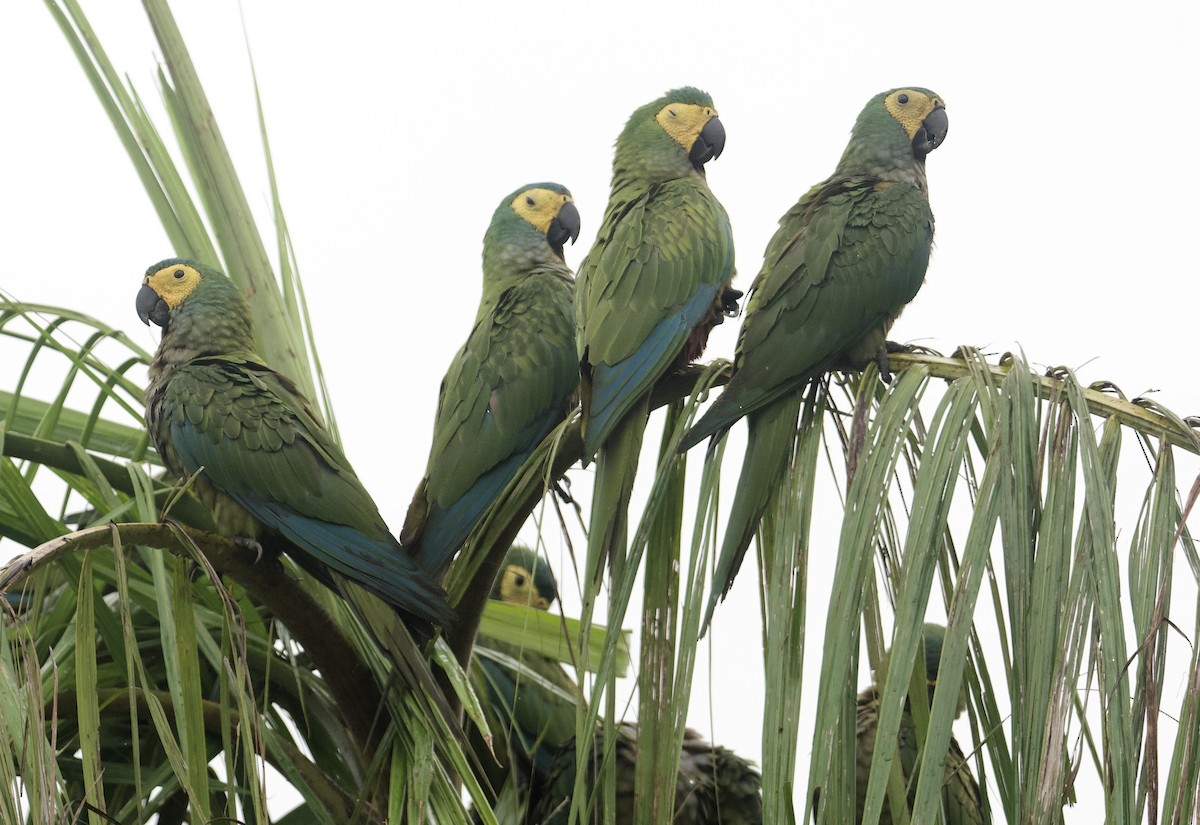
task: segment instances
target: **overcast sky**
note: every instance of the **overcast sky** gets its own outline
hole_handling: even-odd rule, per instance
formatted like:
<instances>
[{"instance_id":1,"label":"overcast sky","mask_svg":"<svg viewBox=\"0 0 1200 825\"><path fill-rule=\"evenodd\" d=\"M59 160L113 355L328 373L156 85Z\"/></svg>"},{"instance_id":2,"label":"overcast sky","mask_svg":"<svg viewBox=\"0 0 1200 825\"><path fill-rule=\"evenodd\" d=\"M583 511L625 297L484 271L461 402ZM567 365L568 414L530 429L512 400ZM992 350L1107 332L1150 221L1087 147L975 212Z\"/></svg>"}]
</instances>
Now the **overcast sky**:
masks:
<instances>
[{"instance_id":1,"label":"overcast sky","mask_svg":"<svg viewBox=\"0 0 1200 825\"><path fill-rule=\"evenodd\" d=\"M948 352L966 343L996 355L1020 347L1035 365L1069 365L1086 381L1110 379L1131 396L1157 389L1157 400L1182 415L1200 413L1197 355L1197 191L1195 84L1200 78L1200 15L1194 2L1130 4L820 3L611 2L588 4L424 3L382 4L212 0L176 3L176 13L261 226L270 228L269 199L250 80L247 41L257 71L280 186L346 451L396 529L426 461L438 382L470 327L479 295L481 238L499 198L527 181L555 180L572 189L584 223L580 242L565 254L575 267L591 244L607 199L613 141L632 109L679 85L696 85L711 92L728 135L725 153L708 167L709 183L732 217L741 289L748 287L779 217L810 186L832 172L859 109L874 93L904 84L930 87L946 100L950 134L926 164L938 235L926 285L891 335ZM174 253L88 83L42 2L10 0L0 5L0 70L7 82L0 204L0 288L19 299L70 306L126 330L148 350L158 339L135 318L133 299L146 266ZM761 655L743 641L759 619L749 570L717 617L713 643L722 668L710 675L701 662L691 722L718 741L757 758L760 719L743 683L722 685L724 672L759 673ZM137 3L88 2L85 6L118 71L128 74L165 134L169 131L154 84L158 49ZM805 778L825 607L818 596L828 565L813 566L810 651L799 779ZM711 337L709 356L732 356L736 322ZM15 385L16 368L0 341L0 388ZM1095 810L1078 807L1067 821L1094 822Z\"/></svg>"}]
</instances>

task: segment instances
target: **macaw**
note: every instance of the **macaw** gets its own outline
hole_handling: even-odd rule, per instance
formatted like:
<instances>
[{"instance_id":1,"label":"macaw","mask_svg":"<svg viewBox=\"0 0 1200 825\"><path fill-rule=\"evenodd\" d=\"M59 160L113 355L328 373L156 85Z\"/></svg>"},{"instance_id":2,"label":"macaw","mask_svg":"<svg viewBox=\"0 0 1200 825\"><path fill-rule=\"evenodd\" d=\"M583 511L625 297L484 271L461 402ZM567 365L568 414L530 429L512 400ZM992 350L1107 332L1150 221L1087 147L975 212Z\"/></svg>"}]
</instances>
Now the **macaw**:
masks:
<instances>
[{"instance_id":1,"label":"macaw","mask_svg":"<svg viewBox=\"0 0 1200 825\"><path fill-rule=\"evenodd\" d=\"M517 784L528 789L521 821L529 823L566 823L576 767L575 705L563 696L579 696L578 689L559 663L533 651L517 649L481 637L480 645L509 656L538 677L516 671L485 654L475 656L485 684L486 696L501 724L522 775ZM696 732L686 728L676 789L677 809L675 821L681 825L760 825L761 821L761 777L754 765L725 748L708 743ZM515 545L509 552L494 585L490 598L546 610L557 597L557 583L547 560L533 550ZM621 722L616 736L617 792L616 822L633 822L638 726ZM593 758L604 746L603 730L597 728Z\"/></svg>"},{"instance_id":2,"label":"macaw","mask_svg":"<svg viewBox=\"0 0 1200 825\"><path fill-rule=\"evenodd\" d=\"M984 825L991 822L989 809L960 746L952 735L945 759L944 783L942 790L943 825ZM861 823L875 742L882 688L875 683L858 694L856 730L856 821ZM915 796L915 772L921 751L907 698L898 734L897 744L904 778L909 788L908 803L911 809ZM935 624L925 624L923 631L925 642L925 663L931 704L938 677L945 628ZM880 825L892 825L890 808L885 802L880 819ZM965 695L960 693L955 719L965 710Z\"/></svg>"},{"instance_id":3,"label":"macaw","mask_svg":"<svg viewBox=\"0 0 1200 825\"><path fill-rule=\"evenodd\" d=\"M703 350L710 328L735 309L738 292L728 287L734 273L732 236L728 216L707 185L704 164L722 154L726 136L710 95L692 87L676 89L635 111L616 140L610 198L598 236L580 267L576 297L577 341L581 378L582 431L585 463L598 453L588 556L594 560L624 544L628 501L638 461L651 387L674 366L696 359Z\"/></svg>"},{"instance_id":4,"label":"macaw","mask_svg":"<svg viewBox=\"0 0 1200 825\"><path fill-rule=\"evenodd\" d=\"M522 187L504 198L494 213L483 243L483 290L472 331L442 380L426 475L413 498L400 539L426 569L440 573L543 438L568 415L576 400L578 377L574 346L574 279L563 257L563 244L578 237L581 218L569 191L556 183L536 183Z\"/></svg>"},{"instance_id":5,"label":"macaw","mask_svg":"<svg viewBox=\"0 0 1200 825\"><path fill-rule=\"evenodd\" d=\"M925 159L946 137L948 121L942 98L927 89L910 87L877 94L861 112L834 175L810 189L782 218L751 290L737 346L732 378L720 396L684 436L679 449L685 451L709 436L720 438L742 415L748 418L749 440L716 571L705 623L706 628L718 600L728 592L773 489L781 482L794 441L804 386L832 369L860 369L874 360L888 379L886 333L903 308L912 300L923 283L931 251L935 223L929 204Z\"/></svg>"},{"instance_id":6,"label":"macaw","mask_svg":"<svg viewBox=\"0 0 1200 825\"><path fill-rule=\"evenodd\" d=\"M419 635L428 635L430 625L444 625L454 618L441 586L408 555L388 529L368 491L361 484L342 451L289 378L272 370L256 352L250 308L240 291L222 272L189 259L167 259L148 268L135 303L140 319L162 327L161 342L151 364L146 392L146 421L150 437L169 471L193 483L196 493L211 508L220 533L253 541L265 530L282 535L309 566L315 561L318 575L333 571L363 586L391 604Z\"/></svg>"}]
</instances>

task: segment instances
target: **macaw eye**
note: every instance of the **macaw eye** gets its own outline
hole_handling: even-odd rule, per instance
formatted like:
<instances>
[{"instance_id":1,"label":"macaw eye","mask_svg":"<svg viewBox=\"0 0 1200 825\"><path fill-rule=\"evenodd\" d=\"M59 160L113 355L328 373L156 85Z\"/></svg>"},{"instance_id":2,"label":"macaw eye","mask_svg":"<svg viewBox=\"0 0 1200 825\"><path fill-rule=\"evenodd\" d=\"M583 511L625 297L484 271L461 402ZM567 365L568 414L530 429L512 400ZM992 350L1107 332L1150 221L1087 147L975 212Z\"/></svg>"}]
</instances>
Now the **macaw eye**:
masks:
<instances>
[{"instance_id":1,"label":"macaw eye","mask_svg":"<svg viewBox=\"0 0 1200 825\"><path fill-rule=\"evenodd\" d=\"M668 114L672 117L676 117L677 113L672 109L668 109Z\"/></svg>"},{"instance_id":2,"label":"macaw eye","mask_svg":"<svg viewBox=\"0 0 1200 825\"><path fill-rule=\"evenodd\" d=\"M528 206L532 207L536 204L533 198L529 196L526 197L526 202Z\"/></svg>"},{"instance_id":3,"label":"macaw eye","mask_svg":"<svg viewBox=\"0 0 1200 825\"><path fill-rule=\"evenodd\" d=\"M186 276L182 269L176 269L173 274L176 279L182 279Z\"/></svg>"},{"instance_id":4,"label":"macaw eye","mask_svg":"<svg viewBox=\"0 0 1200 825\"><path fill-rule=\"evenodd\" d=\"M526 577L520 574L517 574L514 579L516 586L520 587L524 586L526 582Z\"/></svg>"},{"instance_id":5,"label":"macaw eye","mask_svg":"<svg viewBox=\"0 0 1200 825\"><path fill-rule=\"evenodd\" d=\"M897 102L901 105L905 105L909 102L909 98L907 94L900 94L897 98Z\"/></svg>"}]
</instances>

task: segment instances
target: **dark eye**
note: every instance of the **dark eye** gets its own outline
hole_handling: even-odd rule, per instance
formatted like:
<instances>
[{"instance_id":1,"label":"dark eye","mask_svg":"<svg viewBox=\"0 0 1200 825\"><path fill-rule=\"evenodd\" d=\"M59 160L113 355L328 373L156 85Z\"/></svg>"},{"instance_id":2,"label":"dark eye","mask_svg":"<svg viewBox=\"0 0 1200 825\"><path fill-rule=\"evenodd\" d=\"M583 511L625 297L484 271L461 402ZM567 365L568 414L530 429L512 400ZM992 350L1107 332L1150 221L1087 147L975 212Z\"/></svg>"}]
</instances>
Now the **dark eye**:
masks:
<instances>
[{"instance_id":1,"label":"dark eye","mask_svg":"<svg viewBox=\"0 0 1200 825\"><path fill-rule=\"evenodd\" d=\"M520 574L516 574L514 581L516 586L521 587L526 584L526 577Z\"/></svg>"},{"instance_id":2,"label":"dark eye","mask_svg":"<svg viewBox=\"0 0 1200 825\"><path fill-rule=\"evenodd\" d=\"M184 278L185 274L182 269L177 269L173 274L176 279L180 279Z\"/></svg>"},{"instance_id":3,"label":"dark eye","mask_svg":"<svg viewBox=\"0 0 1200 825\"><path fill-rule=\"evenodd\" d=\"M668 109L668 112L671 117L676 117L677 113L672 109Z\"/></svg>"},{"instance_id":4,"label":"dark eye","mask_svg":"<svg viewBox=\"0 0 1200 825\"><path fill-rule=\"evenodd\" d=\"M908 103L909 99L908 94L900 94L897 99L897 100L900 105L904 105Z\"/></svg>"},{"instance_id":5,"label":"dark eye","mask_svg":"<svg viewBox=\"0 0 1200 825\"><path fill-rule=\"evenodd\" d=\"M534 198L527 196L526 198L526 202L528 206L533 207L535 204Z\"/></svg>"}]
</instances>

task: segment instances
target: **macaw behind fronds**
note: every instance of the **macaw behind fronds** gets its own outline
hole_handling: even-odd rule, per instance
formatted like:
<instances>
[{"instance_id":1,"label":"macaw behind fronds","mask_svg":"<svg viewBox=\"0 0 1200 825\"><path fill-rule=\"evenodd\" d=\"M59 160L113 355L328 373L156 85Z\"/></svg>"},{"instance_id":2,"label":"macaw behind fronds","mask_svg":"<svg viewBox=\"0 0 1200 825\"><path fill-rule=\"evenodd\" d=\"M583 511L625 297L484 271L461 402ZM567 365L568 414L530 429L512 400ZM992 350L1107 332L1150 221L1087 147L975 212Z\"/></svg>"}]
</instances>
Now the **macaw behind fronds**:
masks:
<instances>
[{"instance_id":1,"label":"macaw behind fronds","mask_svg":"<svg viewBox=\"0 0 1200 825\"><path fill-rule=\"evenodd\" d=\"M150 437L168 469L182 479L194 478L194 490L212 510L218 529L229 536L255 539L264 529L282 535L320 574L332 570L367 588L392 605L419 635L428 635L430 624L445 625L453 616L440 585L416 564L390 533L373 500L354 473L338 444L332 439L291 380L267 367L256 351L250 309L240 291L216 269L185 259L169 259L149 267L135 302L139 318L162 327L161 343L150 366L150 380L146 392L146 420Z\"/></svg>"},{"instance_id":2,"label":"macaw behind fronds","mask_svg":"<svg viewBox=\"0 0 1200 825\"><path fill-rule=\"evenodd\" d=\"M719 438L742 416L748 417L749 437L741 474L724 536L704 627L710 622L717 600L727 594L773 490L781 481L793 446L803 391L807 384L832 369L860 369L874 361L887 379L886 333L923 284L935 229L927 192L925 157L943 142L949 125L942 99L930 90L913 87L880 93L862 109L834 175L810 189L780 220L780 227L766 248L764 263L750 291L731 378L724 391L685 436L679 449L686 450L710 436Z\"/></svg>"},{"instance_id":3,"label":"macaw behind fronds","mask_svg":"<svg viewBox=\"0 0 1200 825\"><path fill-rule=\"evenodd\" d=\"M685 729L675 796L675 814L672 821L678 825L762 825L761 775L754 765L726 748L709 743L697 731ZM560 751L543 785L532 790L533 801L527 823L543 823L547 825L565 825L568 821L577 763L576 745L572 741ZM628 823L635 821L635 776L639 750L638 744L639 728L635 723L620 723L615 740L616 799L615 822ZM600 776L604 739L603 730L598 727L590 753L589 776ZM595 821L604 821L598 811ZM593 789L589 781L589 796Z\"/></svg>"},{"instance_id":4,"label":"macaw behind fronds","mask_svg":"<svg viewBox=\"0 0 1200 825\"><path fill-rule=\"evenodd\" d=\"M945 757L944 784L942 790L942 807L945 825L985 825L991 821L989 809L959 744L952 736ZM861 822L864 809L878 722L881 687L874 683L858 694L856 733L856 822ZM898 734L898 749L904 778L909 788L908 803L910 810L915 798L915 771L921 751L907 698ZM936 624L925 624L923 628L926 672L929 688L928 698L931 705L937 682L945 628ZM879 825L892 825L892 815L885 801ZM960 692L955 718L965 709L965 696Z\"/></svg>"},{"instance_id":5,"label":"macaw behind fronds","mask_svg":"<svg viewBox=\"0 0 1200 825\"><path fill-rule=\"evenodd\" d=\"M426 475L412 500L401 539L427 570L442 572L469 535L539 443L571 411L578 386L574 341L574 280L563 258L563 244L578 237L581 218L567 189L555 183L533 183L503 198L483 239L483 291L473 328L442 381Z\"/></svg>"},{"instance_id":6,"label":"macaw behind fronds","mask_svg":"<svg viewBox=\"0 0 1200 825\"><path fill-rule=\"evenodd\" d=\"M476 692L481 697L495 741L489 746L497 750L495 758L477 738L476 747L480 763L489 769L489 781L498 791L511 784L522 806L528 804L528 787L533 780L551 769L557 749L574 740L578 688L559 662L534 651L480 634L472 661ZM490 599L546 611L557 598L557 583L548 561L538 551L516 544L509 549L491 590ZM496 652L521 665L519 670L494 656Z\"/></svg>"},{"instance_id":7,"label":"macaw behind fronds","mask_svg":"<svg viewBox=\"0 0 1200 825\"><path fill-rule=\"evenodd\" d=\"M522 774L517 783L526 789L524 823L566 823L576 768L575 725L576 705L563 696L579 697L579 690L559 663L532 651L520 649L481 637L479 644L510 656L539 678L504 667L499 661L477 653L475 660L484 674L486 698L503 720L501 730L508 735L510 752ZM712 745L691 729L686 729L676 793L678 812L674 821L683 825L756 825L761 822L761 778L755 766L723 747ZM509 552L494 585L491 599L546 609L557 596L557 585L546 558L528 548L514 546ZM632 822L638 726L621 723L617 737L617 822ZM597 754L604 744L603 731L598 728L594 742ZM492 776L494 785L503 780Z\"/></svg>"},{"instance_id":8,"label":"macaw behind fronds","mask_svg":"<svg viewBox=\"0 0 1200 825\"><path fill-rule=\"evenodd\" d=\"M636 469L652 386L674 366L692 361L702 353L710 328L736 307L736 292L727 288L733 276L733 242L728 216L707 185L704 165L722 152L726 136L709 94L693 88L680 88L635 111L616 140L610 198L598 236L580 268L576 305L585 463L598 453L588 557L623 544L628 499Z\"/></svg>"}]
</instances>

